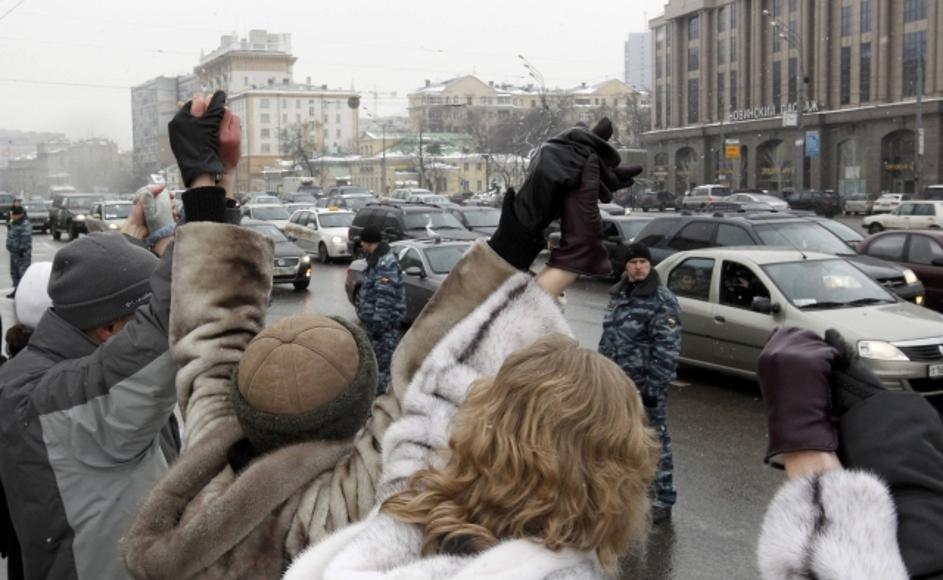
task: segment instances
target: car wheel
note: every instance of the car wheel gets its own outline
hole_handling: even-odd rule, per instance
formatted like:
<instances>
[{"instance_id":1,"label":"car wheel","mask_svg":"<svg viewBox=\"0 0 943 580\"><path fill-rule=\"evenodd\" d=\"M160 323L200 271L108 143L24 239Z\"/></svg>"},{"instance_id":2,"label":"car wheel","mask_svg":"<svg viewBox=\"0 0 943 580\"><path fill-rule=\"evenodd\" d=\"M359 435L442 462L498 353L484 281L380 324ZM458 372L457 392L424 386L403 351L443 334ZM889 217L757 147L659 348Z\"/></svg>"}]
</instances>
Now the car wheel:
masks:
<instances>
[{"instance_id":1,"label":"car wheel","mask_svg":"<svg viewBox=\"0 0 943 580\"><path fill-rule=\"evenodd\" d=\"M70 224L68 228L69 232L69 237L70 241L78 238L79 234L76 227L75 228L74 224Z\"/></svg>"},{"instance_id":2,"label":"car wheel","mask_svg":"<svg viewBox=\"0 0 943 580\"><path fill-rule=\"evenodd\" d=\"M308 279L303 280L305 281L299 281L293 282L293 287L294 285L295 290L304 290L308 288L310 284L310 278Z\"/></svg>"},{"instance_id":3,"label":"car wheel","mask_svg":"<svg viewBox=\"0 0 943 580\"><path fill-rule=\"evenodd\" d=\"M326 246L324 243L320 243L318 249L319 260L322 264L326 264L330 262L330 257Z\"/></svg>"},{"instance_id":4,"label":"car wheel","mask_svg":"<svg viewBox=\"0 0 943 580\"><path fill-rule=\"evenodd\" d=\"M869 234L876 234L880 232L885 228L878 223L873 223L869 225L868 230Z\"/></svg>"},{"instance_id":5,"label":"car wheel","mask_svg":"<svg viewBox=\"0 0 943 580\"><path fill-rule=\"evenodd\" d=\"M60 240L61 238L61 233L55 225L54 224L51 228L51 234L53 239L56 240Z\"/></svg>"}]
</instances>

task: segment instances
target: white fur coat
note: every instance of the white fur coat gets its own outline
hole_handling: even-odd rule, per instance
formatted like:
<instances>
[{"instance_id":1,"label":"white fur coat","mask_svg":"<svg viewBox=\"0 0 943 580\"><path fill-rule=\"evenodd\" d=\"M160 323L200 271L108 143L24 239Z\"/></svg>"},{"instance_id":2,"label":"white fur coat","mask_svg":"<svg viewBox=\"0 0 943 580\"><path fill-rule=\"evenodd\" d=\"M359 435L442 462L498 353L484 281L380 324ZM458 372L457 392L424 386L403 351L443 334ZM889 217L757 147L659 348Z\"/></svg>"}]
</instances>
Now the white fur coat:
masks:
<instances>
[{"instance_id":1,"label":"white fur coat","mask_svg":"<svg viewBox=\"0 0 943 580\"><path fill-rule=\"evenodd\" d=\"M552 332L572 336L555 301L524 273L509 278L483 303L451 330L429 354L414 376L403 401L403 416L389 428L383 442L383 470L378 503L404 486L406 479L418 470L430 466L441 467L445 459L436 451L447 447L452 418L465 397L470 384L478 377L495 374L509 354ZM526 540L507 541L472 557L442 555L424 558L420 554L422 535L418 526L403 523L375 510L367 520L338 532L299 557L284 577L291 580L474 579L504 580L606 578L594 555L570 549L556 553Z\"/></svg>"}]
</instances>

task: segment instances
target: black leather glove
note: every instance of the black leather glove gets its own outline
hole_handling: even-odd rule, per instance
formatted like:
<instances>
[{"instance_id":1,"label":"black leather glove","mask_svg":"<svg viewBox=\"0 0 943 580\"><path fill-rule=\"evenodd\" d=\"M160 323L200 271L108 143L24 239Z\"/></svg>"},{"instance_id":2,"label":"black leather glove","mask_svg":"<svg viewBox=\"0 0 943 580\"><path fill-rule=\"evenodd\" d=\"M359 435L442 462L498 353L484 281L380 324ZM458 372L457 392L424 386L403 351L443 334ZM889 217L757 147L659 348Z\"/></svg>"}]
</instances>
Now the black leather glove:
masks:
<instances>
[{"instance_id":1,"label":"black leather glove","mask_svg":"<svg viewBox=\"0 0 943 580\"><path fill-rule=\"evenodd\" d=\"M774 332L760 356L758 363L758 375L767 408L769 441L765 461L769 462L781 453L799 451L835 451L838 447L838 435L833 416L830 380L833 360L840 354L812 332L795 328L781 328Z\"/></svg>"},{"instance_id":2,"label":"black leather glove","mask_svg":"<svg viewBox=\"0 0 943 580\"><path fill-rule=\"evenodd\" d=\"M170 143L185 185L189 188L193 180L200 175L205 174L218 175L224 173L224 168L218 156L219 140L219 126L225 111L226 95L224 91L217 91L213 95L202 117L196 117L191 114L192 101L188 101L176 114L168 126Z\"/></svg>"},{"instance_id":3,"label":"black leather glove","mask_svg":"<svg viewBox=\"0 0 943 580\"><path fill-rule=\"evenodd\" d=\"M580 274L595 275L606 275L611 273L611 264L606 251L602 244L603 227L598 202L601 189L600 163L596 154L591 154L584 168L579 189L565 198L561 220L561 239L559 247L551 251L548 266Z\"/></svg>"}]
</instances>

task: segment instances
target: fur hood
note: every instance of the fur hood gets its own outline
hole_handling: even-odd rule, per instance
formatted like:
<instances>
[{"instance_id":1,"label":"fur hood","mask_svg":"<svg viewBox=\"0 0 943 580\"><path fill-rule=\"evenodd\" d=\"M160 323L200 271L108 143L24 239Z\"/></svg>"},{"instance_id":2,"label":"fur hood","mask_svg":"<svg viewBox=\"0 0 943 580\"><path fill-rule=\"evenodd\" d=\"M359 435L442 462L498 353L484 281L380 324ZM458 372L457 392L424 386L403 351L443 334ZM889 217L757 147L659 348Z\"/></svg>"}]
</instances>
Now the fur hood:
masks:
<instances>
[{"instance_id":1,"label":"fur hood","mask_svg":"<svg viewBox=\"0 0 943 580\"><path fill-rule=\"evenodd\" d=\"M791 481L783 485L771 503L764 520L758 546L759 567L764 580L795 580L807 578L827 580L906 580L908 575L899 551L897 541L897 522L894 504L888 489L876 476L863 471L837 470Z\"/></svg>"}]
</instances>

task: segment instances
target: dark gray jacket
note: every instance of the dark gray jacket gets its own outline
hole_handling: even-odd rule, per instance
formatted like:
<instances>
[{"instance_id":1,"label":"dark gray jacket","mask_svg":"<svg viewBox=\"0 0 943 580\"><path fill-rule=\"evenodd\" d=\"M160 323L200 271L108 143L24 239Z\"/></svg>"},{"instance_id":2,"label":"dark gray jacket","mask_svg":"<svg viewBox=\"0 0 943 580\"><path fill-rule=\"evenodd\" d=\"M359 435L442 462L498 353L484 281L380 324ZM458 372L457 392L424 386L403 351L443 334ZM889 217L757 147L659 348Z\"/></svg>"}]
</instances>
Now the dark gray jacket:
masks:
<instances>
[{"instance_id":1,"label":"dark gray jacket","mask_svg":"<svg viewBox=\"0 0 943 580\"><path fill-rule=\"evenodd\" d=\"M119 333L99 347L78 329L63 321L51 308L40 321L27 348L0 369L0 476L21 545L27 579L104 580L129 577L119 558L118 545L141 500L167 469L168 459L160 444L160 432L165 428L176 404L174 382L176 368L168 349L168 327L173 247L166 252L151 278L152 298Z\"/></svg>"}]
</instances>

